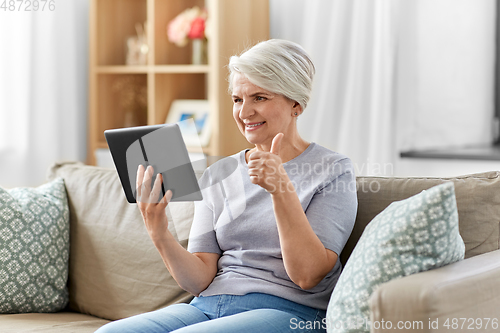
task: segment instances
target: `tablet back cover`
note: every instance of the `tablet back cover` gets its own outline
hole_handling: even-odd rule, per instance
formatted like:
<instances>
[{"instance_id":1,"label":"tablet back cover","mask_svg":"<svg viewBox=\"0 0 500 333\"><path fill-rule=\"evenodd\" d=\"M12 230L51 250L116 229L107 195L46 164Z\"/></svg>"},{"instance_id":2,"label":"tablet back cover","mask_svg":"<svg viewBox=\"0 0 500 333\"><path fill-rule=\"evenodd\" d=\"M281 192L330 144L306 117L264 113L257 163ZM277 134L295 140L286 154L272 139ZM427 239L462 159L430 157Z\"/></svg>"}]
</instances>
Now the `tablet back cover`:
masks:
<instances>
[{"instance_id":1,"label":"tablet back cover","mask_svg":"<svg viewBox=\"0 0 500 333\"><path fill-rule=\"evenodd\" d=\"M155 171L152 179L152 183L158 173L162 173L164 182L161 194L170 189L173 193L171 201L190 201L203 200L191 162L178 125L174 124L164 124L160 125L146 126L108 130L104 132L123 188L128 202L136 203L136 178L138 165L151 165Z\"/></svg>"}]
</instances>

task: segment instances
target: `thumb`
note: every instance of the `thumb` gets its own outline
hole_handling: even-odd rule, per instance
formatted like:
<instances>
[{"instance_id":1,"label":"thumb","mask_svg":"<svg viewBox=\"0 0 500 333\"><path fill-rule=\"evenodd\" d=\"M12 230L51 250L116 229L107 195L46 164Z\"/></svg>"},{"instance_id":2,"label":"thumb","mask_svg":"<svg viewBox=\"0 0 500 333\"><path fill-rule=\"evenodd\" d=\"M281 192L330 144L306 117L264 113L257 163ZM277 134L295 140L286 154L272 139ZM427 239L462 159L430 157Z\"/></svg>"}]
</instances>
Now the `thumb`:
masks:
<instances>
[{"instance_id":1,"label":"thumb","mask_svg":"<svg viewBox=\"0 0 500 333\"><path fill-rule=\"evenodd\" d=\"M273 139L270 152L274 154L279 155L280 150L281 146L281 142L284 135L283 133L278 133Z\"/></svg>"}]
</instances>

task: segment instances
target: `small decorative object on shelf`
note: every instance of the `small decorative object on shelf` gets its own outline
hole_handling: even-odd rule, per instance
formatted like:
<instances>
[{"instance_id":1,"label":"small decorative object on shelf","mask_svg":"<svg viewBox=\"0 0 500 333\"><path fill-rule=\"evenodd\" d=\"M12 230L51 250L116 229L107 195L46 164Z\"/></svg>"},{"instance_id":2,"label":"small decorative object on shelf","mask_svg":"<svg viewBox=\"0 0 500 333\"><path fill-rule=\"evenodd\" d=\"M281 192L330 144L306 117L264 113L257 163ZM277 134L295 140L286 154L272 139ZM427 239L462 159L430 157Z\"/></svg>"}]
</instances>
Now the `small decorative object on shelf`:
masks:
<instances>
[{"instance_id":1,"label":"small decorative object on shelf","mask_svg":"<svg viewBox=\"0 0 500 333\"><path fill-rule=\"evenodd\" d=\"M185 100L179 99L173 101L166 119L166 123L178 123L184 140L187 146L196 147L204 147L208 146L210 140L211 130L209 115L209 100Z\"/></svg>"},{"instance_id":2,"label":"small decorative object on shelf","mask_svg":"<svg viewBox=\"0 0 500 333\"><path fill-rule=\"evenodd\" d=\"M144 23L144 27L141 23L136 23L135 28L136 28L137 36L131 36L127 38L126 43L127 52L126 61L126 65L147 65L147 55L149 48L147 42L147 35L146 31L147 23Z\"/></svg>"},{"instance_id":3,"label":"small decorative object on shelf","mask_svg":"<svg viewBox=\"0 0 500 333\"><path fill-rule=\"evenodd\" d=\"M201 9L196 6L195 7L187 9L174 18L168 25L167 30L168 40L180 47L183 47L187 45L189 40L192 40L192 64L207 64L207 34L206 30L207 22L207 13L206 9Z\"/></svg>"},{"instance_id":4,"label":"small decorative object on shelf","mask_svg":"<svg viewBox=\"0 0 500 333\"><path fill-rule=\"evenodd\" d=\"M144 125L147 119L147 89L146 82L134 74L133 76L120 76L115 79L112 88L115 93L118 94L120 106L124 112L123 127L130 127Z\"/></svg>"}]
</instances>

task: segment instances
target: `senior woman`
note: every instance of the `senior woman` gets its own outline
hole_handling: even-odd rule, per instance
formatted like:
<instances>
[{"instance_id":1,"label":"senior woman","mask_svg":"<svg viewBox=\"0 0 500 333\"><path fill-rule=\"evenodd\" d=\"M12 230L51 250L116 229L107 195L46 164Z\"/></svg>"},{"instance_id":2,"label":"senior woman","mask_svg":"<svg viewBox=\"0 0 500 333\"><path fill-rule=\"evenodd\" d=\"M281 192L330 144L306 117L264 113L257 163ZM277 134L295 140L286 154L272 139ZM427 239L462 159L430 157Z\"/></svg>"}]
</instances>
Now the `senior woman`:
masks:
<instances>
[{"instance_id":1,"label":"senior woman","mask_svg":"<svg viewBox=\"0 0 500 333\"><path fill-rule=\"evenodd\" d=\"M152 312L116 321L102 327L98 332L251 332L326 332L325 318L327 305L342 268L338 258L353 228L357 207L354 172L350 160L345 156L304 140L298 133L296 121L308 104L315 69L312 62L301 46L285 40L269 40L258 44L239 56L230 57L229 89L233 100L233 116L238 128L253 147L221 160L208 168L200 180L204 199L196 203L194 219L187 250L180 246L169 231L165 208L172 195L169 190L157 204L159 196L162 179L158 175L152 189L148 185L154 170L140 166L137 174L139 206L148 232L170 273L181 287L196 296L189 304L177 304Z\"/></svg>"}]
</instances>

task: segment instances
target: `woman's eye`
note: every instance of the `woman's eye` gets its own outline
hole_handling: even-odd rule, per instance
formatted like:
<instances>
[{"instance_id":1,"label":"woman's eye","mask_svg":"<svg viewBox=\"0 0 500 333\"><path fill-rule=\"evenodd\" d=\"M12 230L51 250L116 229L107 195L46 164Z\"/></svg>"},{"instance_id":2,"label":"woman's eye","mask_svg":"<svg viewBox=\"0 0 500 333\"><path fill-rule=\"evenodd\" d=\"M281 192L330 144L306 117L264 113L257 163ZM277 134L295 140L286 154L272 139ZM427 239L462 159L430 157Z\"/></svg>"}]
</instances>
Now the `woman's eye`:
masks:
<instances>
[{"instance_id":1,"label":"woman's eye","mask_svg":"<svg viewBox=\"0 0 500 333\"><path fill-rule=\"evenodd\" d=\"M241 102L241 99L237 98L234 98L233 101L234 103L238 103Z\"/></svg>"},{"instance_id":2,"label":"woman's eye","mask_svg":"<svg viewBox=\"0 0 500 333\"><path fill-rule=\"evenodd\" d=\"M256 100L260 101L265 100L265 97L259 96L258 97L257 95Z\"/></svg>"}]
</instances>

